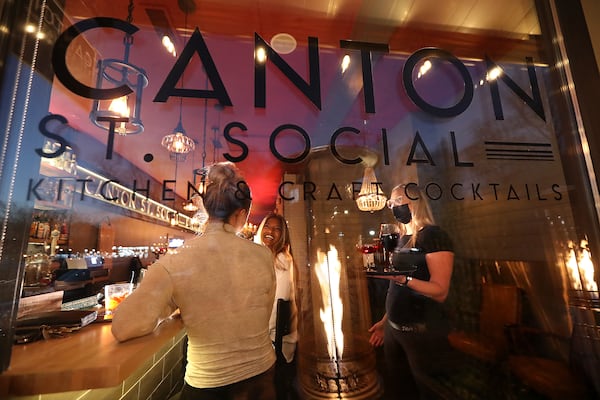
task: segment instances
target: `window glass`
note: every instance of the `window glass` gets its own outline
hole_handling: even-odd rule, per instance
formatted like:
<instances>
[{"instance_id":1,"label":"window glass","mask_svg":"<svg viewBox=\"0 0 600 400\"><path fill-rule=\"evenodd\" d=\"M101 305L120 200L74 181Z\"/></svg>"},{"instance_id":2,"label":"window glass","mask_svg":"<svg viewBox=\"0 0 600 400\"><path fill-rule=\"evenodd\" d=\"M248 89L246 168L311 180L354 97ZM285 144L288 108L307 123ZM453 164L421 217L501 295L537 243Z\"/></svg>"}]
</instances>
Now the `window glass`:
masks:
<instances>
[{"instance_id":1,"label":"window glass","mask_svg":"<svg viewBox=\"0 0 600 400\"><path fill-rule=\"evenodd\" d=\"M395 185L406 185L402 196L415 200L421 196L430 206L435 222L449 235L455 257L449 295L442 307L452 331L479 332L507 350L500 327L485 332L481 282L520 287L522 294L521 312L517 321L564 338L546 342L540 350L545 356L568 359L572 328L582 326L582 317L569 306L598 292L584 232L577 228L571 194L589 191L589 187L575 187L565 172L565 155L581 149L563 147L559 139L569 131L573 115L552 102L560 91L545 51L535 7L532 1L513 1L494 11L479 3L467 10L425 1L404 9L395 2L380 2L367 8L345 3L337 10L275 2L203 2L186 10L166 1L127 7L127 2L55 0L17 7L13 39L4 64L0 121L4 134L1 161L2 222L1 261L17 284L8 292L29 296L66 288L64 303L96 295L107 282L129 281L131 257L139 257L145 266L202 233L204 216L188 206L201 186L204 168L221 161L234 161L243 171L253 193L253 206L244 235L251 237L263 217L272 210L283 214L289 223L296 264L298 300L302 312L301 337L311 350L301 354L299 364L306 375L300 382L310 394L315 374L326 380L321 359L338 359L350 371L363 365L354 359L382 360L369 344L368 328L383 316L388 281L374 278L373 271L388 272L380 232L381 224L398 222L386 204ZM53 259L63 260L62 268L71 269L83 260L102 260L101 266L84 264L88 274L83 285L68 286L53 270ZM447 390L458 390L470 379L445 368L435 378ZM363 388L367 396L379 390L376 378ZM319 319L328 297L332 319ZM326 266L329 278L322 280L317 270ZM343 311L334 311L336 302L344 303ZM330 343L345 343L335 352Z\"/></svg>"}]
</instances>

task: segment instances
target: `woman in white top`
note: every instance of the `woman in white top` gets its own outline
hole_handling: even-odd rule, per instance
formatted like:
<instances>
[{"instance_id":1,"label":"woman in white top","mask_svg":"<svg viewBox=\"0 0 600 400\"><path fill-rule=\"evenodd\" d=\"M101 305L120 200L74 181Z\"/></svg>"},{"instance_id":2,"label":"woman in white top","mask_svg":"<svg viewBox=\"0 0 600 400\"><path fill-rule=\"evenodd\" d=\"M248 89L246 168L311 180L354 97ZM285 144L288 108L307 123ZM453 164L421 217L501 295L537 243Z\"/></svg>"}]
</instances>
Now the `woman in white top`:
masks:
<instances>
[{"instance_id":1,"label":"woman in white top","mask_svg":"<svg viewBox=\"0 0 600 400\"><path fill-rule=\"evenodd\" d=\"M294 359L297 340L297 309L295 301L294 263L291 251L289 230L285 219L280 214L270 213L262 220L254 240L269 248L273 254L276 279L276 287L275 302L269 324L271 338L275 343L276 335L277 313L277 304L279 299L289 301L290 309L289 329L285 332L282 341L281 352L278 356L278 361L276 365L276 382L277 400L287 400L291 394L291 387L295 372L295 364Z\"/></svg>"}]
</instances>

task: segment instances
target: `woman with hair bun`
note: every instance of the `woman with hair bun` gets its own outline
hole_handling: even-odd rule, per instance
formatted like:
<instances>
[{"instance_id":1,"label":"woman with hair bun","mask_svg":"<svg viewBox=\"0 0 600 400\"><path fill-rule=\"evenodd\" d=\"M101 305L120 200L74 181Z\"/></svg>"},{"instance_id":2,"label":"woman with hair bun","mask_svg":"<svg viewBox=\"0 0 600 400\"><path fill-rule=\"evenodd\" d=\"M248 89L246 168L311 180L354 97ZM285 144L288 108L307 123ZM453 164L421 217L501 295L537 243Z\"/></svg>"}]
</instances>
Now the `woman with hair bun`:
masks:
<instances>
[{"instance_id":1,"label":"woman with hair bun","mask_svg":"<svg viewBox=\"0 0 600 400\"><path fill-rule=\"evenodd\" d=\"M241 399L273 400L275 396L273 384L275 355L269 334L269 322L275 294L275 277L271 252L263 246L237 236L247 220L252 200L250 189L233 163L225 162L212 165L208 173L208 184L202 199L209 217L204 234L186 242L177 253L164 256L150 267L139 287L119 305L113 316L112 331L117 340L123 341L151 333L162 321L178 309L186 329L188 340L184 388L180 400Z\"/></svg>"}]
</instances>

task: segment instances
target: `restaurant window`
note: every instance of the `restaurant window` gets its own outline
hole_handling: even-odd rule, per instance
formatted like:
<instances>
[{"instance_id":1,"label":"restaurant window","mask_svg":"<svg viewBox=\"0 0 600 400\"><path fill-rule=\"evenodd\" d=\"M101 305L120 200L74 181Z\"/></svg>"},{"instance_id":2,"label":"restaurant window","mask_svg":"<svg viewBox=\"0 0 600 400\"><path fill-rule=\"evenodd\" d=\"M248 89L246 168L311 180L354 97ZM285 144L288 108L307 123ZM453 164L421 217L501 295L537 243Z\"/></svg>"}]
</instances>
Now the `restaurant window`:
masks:
<instances>
[{"instance_id":1,"label":"restaurant window","mask_svg":"<svg viewBox=\"0 0 600 400\"><path fill-rule=\"evenodd\" d=\"M382 2L372 8L346 4L338 10L296 9L294 3L204 1L185 8L171 2L52 0L6 3L2 15L10 38L3 61L0 123L3 130L0 184L2 215L0 245L3 370L9 366L14 321L22 298L55 291L49 265L57 257L70 266L100 257L103 271L64 303L93 297L108 282L128 281L130 257L140 257L148 267L173 245L203 234L196 210L187 207L203 182L205 168L216 162L232 161L242 169L253 193L253 206L245 234L249 235L269 211L283 213L291 228L293 249L299 269L297 280L300 313L299 382L311 397L350 390L367 399L383 390L377 378L379 355L368 344L368 327L382 315L384 287L369 274L369 268L386 261L380 245L380 225L396 222L386 203L394 186L420 187L439 225L447 231L454 245L455 259L450 294L445 303L452 331L474 333L480 331L483 284L497 284L519 288L521 310L515 323L549 334L539 345L539 355L572 364L589 383L600 380L598 362L597 216L593 208L596 183L590 181L584 129L578 122L577 99L567 90L570 76L557 62L565 56L551 43L560 30L552 20L558 13L553 2L513 1L500 8L479 2L470 9L439 9L437 2L416 2L412 8L398 2ZM467 390L462 368L441 373L435 382L446 390ZM338 293L344 311L326 322L318 318L325 296ZM344 351L331 349L331 335L343 335ZM330 279L321 280L317 271L325 265ZM342 331L328 330L333 323L342 325ZM390 18L382 3L395 8Z\"/></svg>"}]
</instances>

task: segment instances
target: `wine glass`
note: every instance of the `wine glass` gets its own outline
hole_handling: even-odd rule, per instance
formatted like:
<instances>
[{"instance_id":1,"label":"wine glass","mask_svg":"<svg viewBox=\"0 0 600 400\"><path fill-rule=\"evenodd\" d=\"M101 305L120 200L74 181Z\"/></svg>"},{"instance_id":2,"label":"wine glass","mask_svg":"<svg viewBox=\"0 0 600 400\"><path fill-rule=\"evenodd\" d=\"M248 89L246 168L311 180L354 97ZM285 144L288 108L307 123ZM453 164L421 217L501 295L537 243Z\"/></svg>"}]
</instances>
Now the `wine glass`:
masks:
<instances>
[{"instance_id":1,"label":"wine glass","mask_svg":"<svg viewBox=\"0 0 600 400\"><path fill-rule=\"evenodd\" d=\"M398 243L400 232L398 225L395 224L384 223L380 225L380 243L382 244L384 251L384 259L385 271L387 272L392 270L392 254Z\"/></svg>"},{"instance_id":2,"label":"wine glass","mask_svg":"<svg viewBox=\"0 0 600 400\"><path fill-rule=\"evenodd\" d=\"M363 255L363 264L367 272L375 270L375 263L374 254L377 250L377 245L373 243L368 244L363 244L357 248Z\"/></svg>"}]
</instances>

